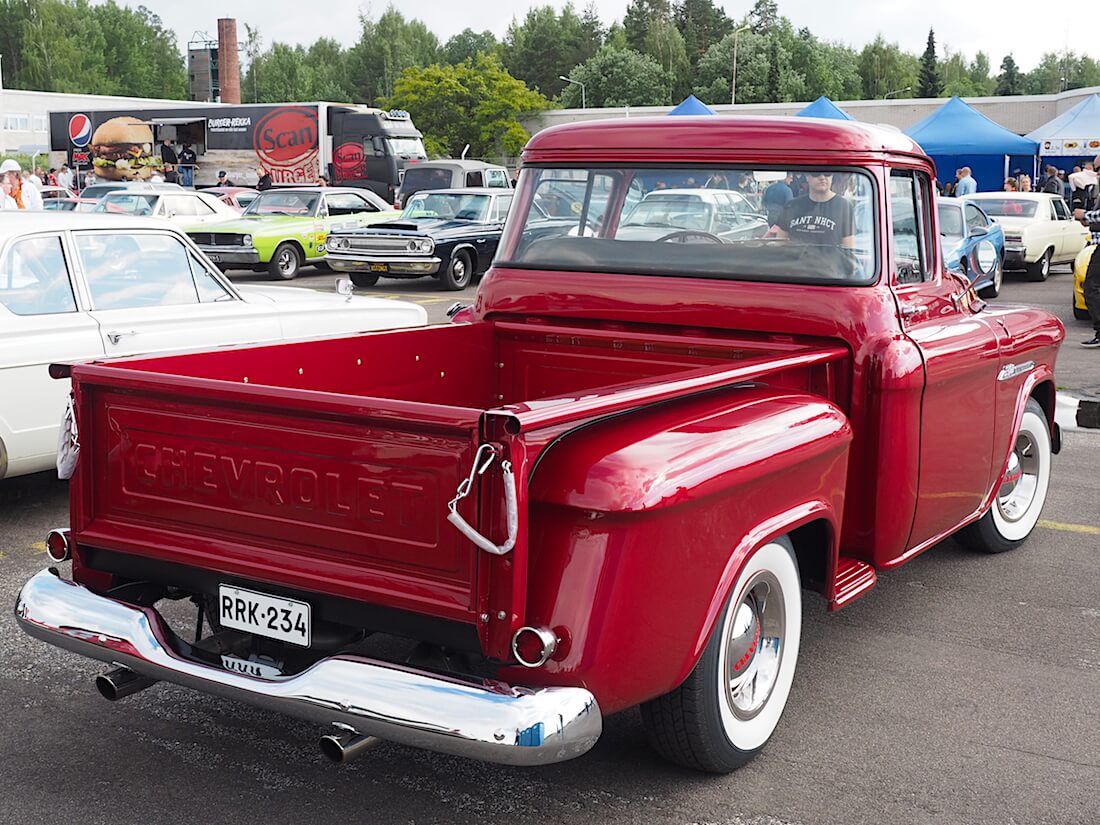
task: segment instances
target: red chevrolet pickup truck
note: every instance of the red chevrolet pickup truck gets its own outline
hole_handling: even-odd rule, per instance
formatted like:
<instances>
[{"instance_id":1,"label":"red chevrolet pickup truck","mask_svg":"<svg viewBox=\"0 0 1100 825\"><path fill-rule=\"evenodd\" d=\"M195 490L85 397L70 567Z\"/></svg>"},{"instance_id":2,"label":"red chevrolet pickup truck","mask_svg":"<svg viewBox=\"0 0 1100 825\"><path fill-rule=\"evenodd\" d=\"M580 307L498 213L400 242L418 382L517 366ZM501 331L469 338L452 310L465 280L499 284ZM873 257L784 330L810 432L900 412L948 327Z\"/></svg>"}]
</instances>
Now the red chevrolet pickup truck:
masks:
<instances>
[{"instance_id":1,"label":"red chevrolet pickup truck","mask_svg":"<svg viewBox=\"0 0 1100 825\"><path fill-rule=\"evenodd\" d=\"M465 323L298 342L54 367L72 379L78 460L71 486L71 526L48 536L51 559L71 563L71 579L52 568L33 577L18 596L16 618L36 638L112 665L96 684L112 700L165 680L317 722L326 756L343 760L385 740L502 763L543 764L579 757L598 740L605 716L639 706L654 747L671 760L704 771L727 772L762 749L779 722L795 676L806 589L835 611L875 586L876 577L952 535L979 551L1000 552L1020 546L1038 522L1058 444L1053 366L1064 327L1045 311L983 305L965 278L945 271L938 240L932 164L918 146L898 132L857 123L765 118L674 118L577 124L546 130L532 139L498 254ZM370 652L380 636L405 653L384 658ZM171 620L191 600L193 620Z\"/></svg>"}]
</instances>

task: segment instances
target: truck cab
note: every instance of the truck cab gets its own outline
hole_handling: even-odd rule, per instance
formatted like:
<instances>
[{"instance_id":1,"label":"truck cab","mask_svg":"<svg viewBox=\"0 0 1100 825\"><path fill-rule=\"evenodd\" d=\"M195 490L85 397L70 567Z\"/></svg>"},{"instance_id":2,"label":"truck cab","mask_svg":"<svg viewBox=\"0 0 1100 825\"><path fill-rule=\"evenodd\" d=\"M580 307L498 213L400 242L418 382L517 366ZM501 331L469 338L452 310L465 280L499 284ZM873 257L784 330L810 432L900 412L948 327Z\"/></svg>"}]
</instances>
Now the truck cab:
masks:
<instances>
[{"instance_id":1,"label":"truck cab","mask_svg":"<svg viewBox=\"0 0 1100 825\"><path fill-rule=\"evenodd\" d=\"M100 678L103 695L117 699L162 679L336 727L321 747L346 759L381 739L510 764L543 764L579 757L599 739L604 716L639 707L652 747L674 762L706 772L728 773L760 753L781 720L797 666L805 589L835 612L870 590L880 576L953 535L980 553L1020 548L1039 520L1060 438L1054 419L1054 362L1065 330L1042 310L988 306L940 258L931 160L901 133L858 123L770 118L677 118L580 123L547 130L531 139L500 246L466 323L267 346L63 366L75 389L70 427L79 449L72 489L72 525L47 541L56 561L72 560L71 579L46 570L24 585L15 613L28 634L116 667ZM157 603L189 596L211 629L185 642L161 618ZM362 652L373 633L408 639L408 658L379 660Z\"/></svg>"},{"instance_id":2,"label":"truck cab","mask_svg":"<svg viewBox=\"0 0 1100 825\"><path fill-rule=\"evenodd\" d=\"M330 180L336 185L367 187L390 203L395 203L397 190L406 167L428 159L420 132L413 126L409 113L405 111L329 106L330 129L333 143L332 165L329 171Z\"/></svg>"}]
</instances>

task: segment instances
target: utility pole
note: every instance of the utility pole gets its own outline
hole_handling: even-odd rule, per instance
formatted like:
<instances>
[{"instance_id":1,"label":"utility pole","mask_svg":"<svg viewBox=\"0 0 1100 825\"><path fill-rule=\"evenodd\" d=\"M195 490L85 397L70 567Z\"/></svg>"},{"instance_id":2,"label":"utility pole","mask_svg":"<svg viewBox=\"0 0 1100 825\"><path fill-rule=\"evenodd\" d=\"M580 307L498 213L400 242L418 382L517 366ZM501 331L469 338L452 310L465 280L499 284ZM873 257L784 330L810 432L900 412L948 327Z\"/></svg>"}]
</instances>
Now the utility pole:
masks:
<instances>
[{"instance_id":1,"label":"utility pole","mask_svg":"<svg viewBox=\"0 0 1100 825\"><path fill-rule=\"evenodd\" d=\"M750 29L750 26L746 25L735 30L734 34L734 41L732 54L731 77L731 104L736 104L736 86L737 64L737 53L739 34Z\"/></svg>"}]
</instances>

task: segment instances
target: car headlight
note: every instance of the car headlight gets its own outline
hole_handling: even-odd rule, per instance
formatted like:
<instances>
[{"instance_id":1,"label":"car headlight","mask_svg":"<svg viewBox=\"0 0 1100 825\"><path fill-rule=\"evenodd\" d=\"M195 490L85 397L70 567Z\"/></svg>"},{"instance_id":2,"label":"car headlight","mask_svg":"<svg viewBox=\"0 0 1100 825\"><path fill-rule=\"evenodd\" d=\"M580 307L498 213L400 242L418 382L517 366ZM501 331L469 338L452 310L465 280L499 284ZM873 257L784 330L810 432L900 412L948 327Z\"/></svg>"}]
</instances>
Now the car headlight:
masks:
<instances>
[{"instance_id":1,"label":"car headlight","mask_svg":"<svg viewBox=\"0 0 1100 825\"><path fill-rule=\"evenodd\" d=\"M413 239L409 241L407 247L409 252L418 253L431 253L434 249L434 241L429 238L424 238L420 239Z\"/></svg>"},{"instance_id":2,"label":"car headlight","mask_svg":"<svg viewBox=\"0 0 1100 825\"><path fill-rule=\"evenodd\" d=\"M249 234L247 234L242 237L242 245L248 247L253 246L253 237Z\"/></svg>"},{"instance_id":3,"label":"car headlight","mask_svg":"<svg viewBox=\"0 0 1100 825\"><path fill-rule=\"evenodd\" d=\"M330 235L327 241L327 245L330 250L339 250L348 249L350 245L349 239L345 238L332 236Z\"/></svg>"}]
</instances>

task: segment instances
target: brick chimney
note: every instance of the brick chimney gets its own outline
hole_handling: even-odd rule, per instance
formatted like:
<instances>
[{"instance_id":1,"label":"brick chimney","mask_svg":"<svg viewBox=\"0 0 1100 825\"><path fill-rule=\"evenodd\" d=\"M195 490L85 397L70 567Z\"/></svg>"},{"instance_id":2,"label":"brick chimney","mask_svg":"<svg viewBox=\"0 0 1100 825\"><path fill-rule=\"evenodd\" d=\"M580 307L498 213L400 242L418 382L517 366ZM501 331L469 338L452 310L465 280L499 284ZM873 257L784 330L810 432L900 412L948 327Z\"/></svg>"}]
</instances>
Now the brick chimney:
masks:
<instances>
[{"instance_id":1,"label":"brick chimney","mask_svg":"<svg viewBox=\"0 0 1100 825\"><path fill-rule=\"evenodd\" d=\"M222 103L240 104L241 100L240 83L240 72L236 20L232 18L223 18L217 20L218 32L218 51L220 98Z\"/></svg>"}]
</instances>

